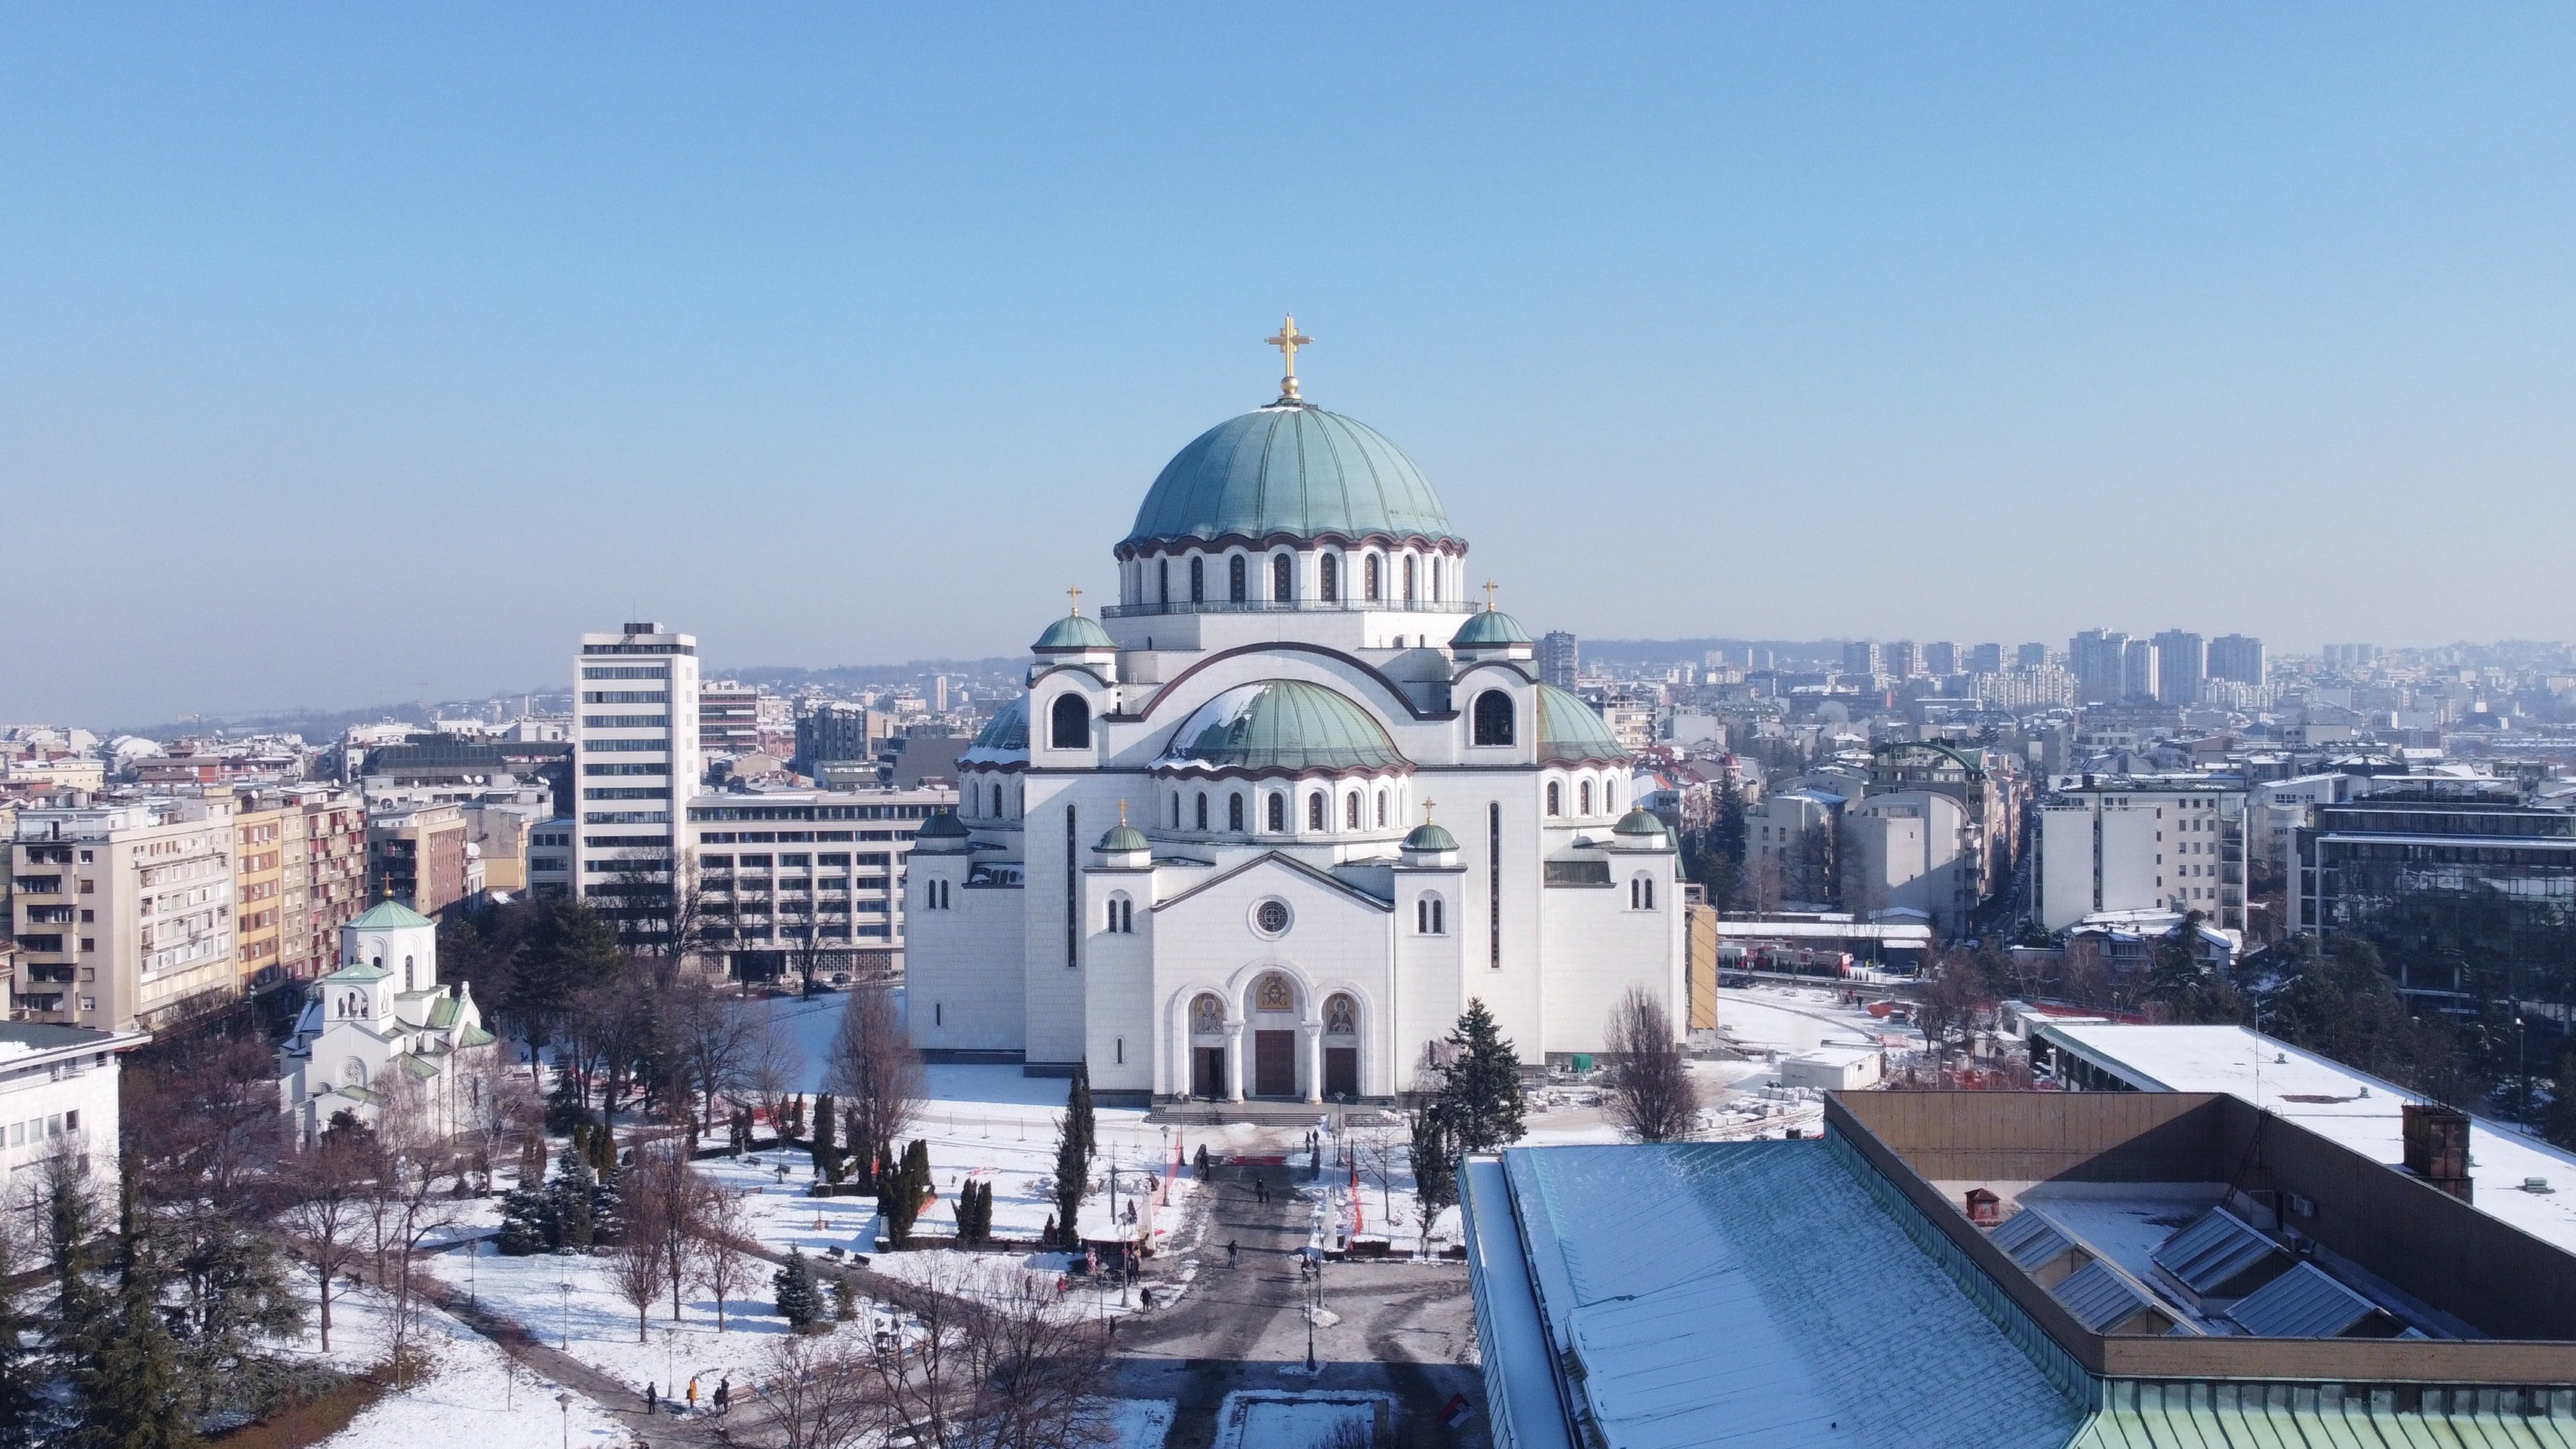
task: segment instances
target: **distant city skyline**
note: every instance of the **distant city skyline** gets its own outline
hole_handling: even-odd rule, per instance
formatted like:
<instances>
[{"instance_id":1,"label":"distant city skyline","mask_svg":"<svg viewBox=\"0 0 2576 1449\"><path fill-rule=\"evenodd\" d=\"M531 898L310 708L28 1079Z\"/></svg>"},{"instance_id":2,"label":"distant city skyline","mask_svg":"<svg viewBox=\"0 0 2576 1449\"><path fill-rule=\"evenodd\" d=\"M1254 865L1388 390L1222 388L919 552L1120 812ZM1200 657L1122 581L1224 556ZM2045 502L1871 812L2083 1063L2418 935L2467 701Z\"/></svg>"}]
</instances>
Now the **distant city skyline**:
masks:
<instances>
[{"instance_id":1,"label":"distant city skyline","mask_svg":"<svg viewBox=\"0 0 2576 1449\"><path fill-rule=\"evenodd\" d=\"M0 485L19 531L3 719L141 719L316 701L451 695L558 673L563 640L636 616L671 620L722 657L822 661L1017 651L1061 609L1066 585L1107 597L1115 543L1162 463L1200 431L1273 395L1279 359L1259 341L1296 313L1307 397L1375 425L1420 463L1504 604L1536 630L2052 641L2094 625L2260 635L2278 649L2549 633L2576 438L2576 11L2536 6L2476 10L1776 11L1347 10L1114 17L1054 11L733 14L461 6L416 12L16 8L0 15Z\"/></svg>"}]
</instances>

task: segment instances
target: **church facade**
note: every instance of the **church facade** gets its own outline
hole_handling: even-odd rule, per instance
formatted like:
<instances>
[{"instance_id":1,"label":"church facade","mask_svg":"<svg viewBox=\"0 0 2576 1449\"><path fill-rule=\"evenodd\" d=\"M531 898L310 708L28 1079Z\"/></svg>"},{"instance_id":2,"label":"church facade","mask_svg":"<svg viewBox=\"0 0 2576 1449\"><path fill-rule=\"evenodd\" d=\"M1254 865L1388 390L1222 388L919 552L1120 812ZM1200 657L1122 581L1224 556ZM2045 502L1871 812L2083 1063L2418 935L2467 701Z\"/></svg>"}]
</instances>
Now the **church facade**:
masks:
<instances>
[{"instance_id":1,"label":"church facade","mask_svg":"<svg viewBox=\"0 0 2576 1449\"><path fill-rule=\"evenodd\" d=\"M996 716L960 760L960 807L920 831L907 880L907 1015L916 1044L933 1054L1018 1059L1036 1073L1087 1063L1094 1090L1116 1099L1382 1100L1411 1085L1429 1042L1446 1035L1471 998L1484 1001L1527 1062L1600 1051L1613 1004L1642 987L1682 1019L1684 929L1677 853L1663 825L1629 800L1629 757L1590 706L1538 678L1531 636L1508 615L1471 601L1466 544L1412 460L1368 426L1300 399L1292 352L1281 398L1203 433L1165 466L1117 549L1119 601L1092 619L1076 609L1043 632L1023 695Z\"/></svg>"},{"instance_id":2,"label":"church facade","mask_svg":"<svg viewBox=\"0 0 2576 1449\"><path fill-rule=\"evenodd\" d=\"M301 1139L311 1141L342 1111L369 1127L378 1125L389 1107L414 1113L425 1136L442 1139L478 1126L491 1109L488 1077L500 1050L496 1038L485 1029L469 986L441 984L438 972L435 922L388 898L341 928L341 965L315 982L293 1031L278 1050L281 1108L295 1117Z\"/></svg>"}]
</instances>

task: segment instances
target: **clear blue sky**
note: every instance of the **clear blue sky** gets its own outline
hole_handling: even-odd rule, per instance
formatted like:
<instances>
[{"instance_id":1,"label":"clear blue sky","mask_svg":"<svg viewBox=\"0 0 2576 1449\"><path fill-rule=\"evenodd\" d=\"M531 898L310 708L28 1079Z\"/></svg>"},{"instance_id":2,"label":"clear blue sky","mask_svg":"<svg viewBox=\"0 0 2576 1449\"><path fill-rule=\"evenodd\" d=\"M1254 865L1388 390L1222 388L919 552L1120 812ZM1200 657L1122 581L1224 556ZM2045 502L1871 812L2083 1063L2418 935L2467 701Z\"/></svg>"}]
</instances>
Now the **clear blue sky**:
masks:
<instances>
[{"instance_id":1,"label":"clear blue sky","mask_svg":"<svg viewBox=\"0 0 2576 1449\"><path fill-rule=\"evenodd\" d=\"M2570 476L2576 437L2576 8L2541 7L1063 7L19 6L0 9L0 493L9 527L0 717L130 721L193 709L349 704L564 679L573 633L640 615L692 628L712 664L857 662L1016 650L1060 607L1067 582L1105 590L1115 543L1159 464L1200 429L1271 395L1282 310L1319 341L1302 360L1311 398L1374 423L1414 454L1522 618L1587 634L2054 639L2081 627L2248 629L2287 647L2567 634Z\"/></svg>"}]
</instances>

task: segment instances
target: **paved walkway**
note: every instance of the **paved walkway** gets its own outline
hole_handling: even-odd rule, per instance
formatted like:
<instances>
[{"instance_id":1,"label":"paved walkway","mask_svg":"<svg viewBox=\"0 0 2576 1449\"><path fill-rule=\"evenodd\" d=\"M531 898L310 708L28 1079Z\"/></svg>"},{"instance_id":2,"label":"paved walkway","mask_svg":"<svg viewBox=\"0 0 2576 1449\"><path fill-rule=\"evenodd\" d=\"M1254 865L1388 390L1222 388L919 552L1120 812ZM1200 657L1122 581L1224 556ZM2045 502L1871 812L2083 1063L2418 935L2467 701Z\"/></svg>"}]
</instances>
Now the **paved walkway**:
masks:
<instances>
[{"instance_id":1,"label":"paved walkway","mask_svg":"<svg viewBox=\"0 0 2576 1449\"><path fill-rule=\"evenodd\" d=\"M424 1273L415 1280L421 1296L481 1334L541 1379L548 1379L584 1396L625 1427L636 1444L717 1446L758 1442L757 1416L736 1412L721 1420L708 1416L689 1418L663 1413L646 1415L640 1395L618 1380L543 1342L517 1323L469 1302L465 1293Z\"/></svg>"}]
</instances>

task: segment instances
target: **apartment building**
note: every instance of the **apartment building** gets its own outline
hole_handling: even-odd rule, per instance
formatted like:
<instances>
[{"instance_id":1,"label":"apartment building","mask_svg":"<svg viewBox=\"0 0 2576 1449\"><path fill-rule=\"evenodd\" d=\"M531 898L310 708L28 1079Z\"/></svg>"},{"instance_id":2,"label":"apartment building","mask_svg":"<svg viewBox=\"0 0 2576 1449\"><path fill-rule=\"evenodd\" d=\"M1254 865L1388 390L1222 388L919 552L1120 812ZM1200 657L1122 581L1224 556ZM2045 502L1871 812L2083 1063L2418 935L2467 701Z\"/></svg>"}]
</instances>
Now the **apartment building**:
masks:
<instances>
[{"instance_id":1,"label":"apartment building","mask_svg":"<svg viewBox=\"0 0 2576 1449\"><path fill-rule=\"evenodd\" d=\"M2151 702L2157 699L2160 653L2158 647L2152 640L2131 639L2126 644L2123 656L2122 699L2131 702Z\"/></svg>"},{"instance_id":2,"label":"apartment building","mask_svg":"<svg viewBox=\"0 0 2576 1449\"><path fill-rule=\"evenodd\" d=\"M233 866L235 814L232 799L223 796L23 809L10 847L15 941L18 949L16 1009L29 1021L113 1031L152 1030L233 998L238 985Z\"/></svg>"},{"instance_id":3,"label":"apartment building","mask_svg":"<svg viewBox=\"0 0 2576 1449\"><path fill-rule=\"evenodd\" d=\"M2097 912L2136 910L2202 911L2211 926L2236 933L2245 930L2245 882L2247 862L2246 791L2236 785L2198 777L2106 776L2058 776L2041 804L2037 900L2040 924L2051 932L2064 929Z\"/></svg>"},{"instance_id":4,"label":"apartment building","mask_svg":"<svg viewBox=\"0 0 2576 1449\"><path fill-rule=\"evenodd\" d=\"M699 747L702 756L741 756L759 752L762 748L758 688L728 680L706 682L699 687L697 712ZM944 676L938 682L943 702L948 688Z\"/></svg>"},{"instance_id":5,"label":"apartment building","mask_svg":"<svg viewBox=\"0 0 2576 1449\"><path fill-rule=\"evenodd\" d=\"M683 850L677 802L693 794L704 774L697 715L700 681L695 638L652 622L628 622L617 633L582 634L575 664L577 798L558 807L579 820L572 851L580 892L630 938L650 937L669 929L673 880Z\"/></svg>"},{"instance_id":6,"label":"apartment building","mask_svg":"<svg viewBox=\"0 0 2576 1449\"><path fill-rule=\"evenodd\" d=\"M956 807L959 792L951 786L907 790L771 792L699 796L686 803L682 850L701 892L707 949L735 979L770 979L798 967L809 953L823 972L896 973L903 969L905 874L920 822Z\"/></svg>"},{"instance_id":7,"label":"apartment building","mask_svg":"<svg viewBox=\"0 0 2576 1449\"><path fill-rule=\"evenodd\" d=\"M62 1025L0 1021L0 1187L14 1199L47 1157L66 1151L87 1157L94 1183L106 1201L115 1201L119 1183L119 1084L121 1055L150 1040L146 1033L91 1030Z\"/></svg>"},{"instance_id":8,"label":"apartment building","mask_svg":"<svg viewBox=\"0 0 2576 1449\"><path fill-rule=\"evenodd\" d=\"M454 804L423 804L371 811L367 822L366 861L368 894L371 899L394 899L423 915L431 915L483 889L478 859L471 848L464 808Z\"/></svg>"},{"instance_id":9,"label":"apartment building","mask_svg":"<svg viewBox=\"0 0 2576 1449\"><path fill-rule=\"evenodd\" d=\"M2232 634L2218 637L2210 642L2207 663L2208 678L2259 687L2267 682L2265 646L2259 638Z\"/></svg>"},{"instance_id":10,"label":"apartment building","mask_svg":"<svg viewBox=\"0 0 2576 1449\"><path fill-rule=\"evenodd\" d=\"M286 875L284 863L285 816L290 812L280 804L249 801L238 803L234 819L234 913L237 989L246 996L282 983Z\"/></svg>"},{"instance_id":11,"label":"apartment building","mask_svg":"<svg viewBox=\"0 0 2576 1449\"><path fill-rule=\"evenodd\" d=\"M2153 639L2157 654L2155 699L2165 704L2186 705L2198 700L2201 682L2207 675L2207 649L2202 635L2179 629L2160 632Z\"/></svg>"},{"instance_id":12,"label":"apartment building","mask_svg":"<svg viewBox=\"0 0 2576 1449\"><path fill-rule=\"evenodd\" d=\"M561 899L570 895L574 877L572 856L573 838L578 828L575 819L560 815L532 826L528 841L526 889L540 899Z\"/></svg>"},{"instance_id":13,"label":"apartment building","mask_svg":"<svg viewBox=\"0 0 2576 1449\"><path fill-rule=\"evenodd\" d=\"M2095 629L2076 634L2070 641L2068 666L2077 678L2078 704L2117 703L2125 697L2125 672L2129 638L2124 632Z\"/></svg>"},{"instance_id":14,"label":"apartment building","mask_svg":"<svg viewBox=\"0 0 2576 1449\"><path fill-rule=\"evenodd\" d=\"M290 855L301 844L301 903L294 899L292 878L287 909L289 937L284 946L286 978L297 981L313 980L335 968L339 929L367 908L367 821L359 798L344 790L319 785L290 788L301 837L289 836Z\"/></svg>"},{"instance_id":15,"label":"apartment building","mask_svg":"<svg viewBox=\"0 0 2576 1449\"><path fill-rule=\"evenodd\" d=\"M1579 671L1579 644L1577 636L1567 631L1549 631L1540 640L1535 655L1542 682L1570 691L1575 687Z\"/></svg>"}]
</instances>

